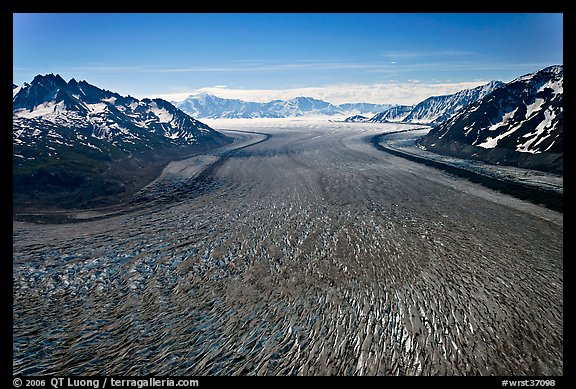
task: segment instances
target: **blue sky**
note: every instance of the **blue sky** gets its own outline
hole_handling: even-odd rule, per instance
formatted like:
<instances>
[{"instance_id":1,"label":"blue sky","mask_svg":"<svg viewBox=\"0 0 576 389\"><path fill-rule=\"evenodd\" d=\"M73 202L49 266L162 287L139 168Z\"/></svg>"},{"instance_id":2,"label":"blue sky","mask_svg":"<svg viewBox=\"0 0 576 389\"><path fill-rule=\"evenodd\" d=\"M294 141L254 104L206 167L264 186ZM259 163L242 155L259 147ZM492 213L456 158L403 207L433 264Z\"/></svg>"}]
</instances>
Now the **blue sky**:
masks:
<instances>
[{"instance_id":1,"label":"blue sky","mask_svg":"<svg viewBox=\"0 0 576 389\"><path fill-rule=\"evenodd\" d=\"M138 97L161 97L178 101L187 95L203 91L226 97L262 101L305 94L335 103L362 101L380 103L415 103L431 95L449 93L496 79L506 81L547 66L563 63L563 14L538 14L352 14L344 13L284 14L66 14L13 14L13 79L16 84L31 81L36 74L57 73L67 80L73 77L122 94Z\"/></svg>"}]
</instances>

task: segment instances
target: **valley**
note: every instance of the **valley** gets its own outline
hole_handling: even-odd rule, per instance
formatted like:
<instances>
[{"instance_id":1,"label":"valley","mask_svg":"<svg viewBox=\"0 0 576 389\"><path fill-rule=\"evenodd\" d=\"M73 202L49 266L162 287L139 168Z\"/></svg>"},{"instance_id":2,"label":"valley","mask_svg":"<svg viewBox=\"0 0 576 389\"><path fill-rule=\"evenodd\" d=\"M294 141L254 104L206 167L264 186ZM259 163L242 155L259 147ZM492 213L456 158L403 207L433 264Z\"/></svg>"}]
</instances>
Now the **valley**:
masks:
<instances>
[{"instance_id":1,"label":"valley","mask_svg":"<svg viewBox=\"0 0 576 389\"><path fill-rule=\"evenodd\" d=\"M450 174L376 149L369 141L377 134L410 128L400 124L321 122L305 118L288 120L205 120L208 125L239 141L169 164L157 179L137 193L127 207L110 212L69 212L65 223L32 223L20 220L13 221L13 374L33 375L563 375L563 214L486 188Z\"/></svg>"}]
</instances>

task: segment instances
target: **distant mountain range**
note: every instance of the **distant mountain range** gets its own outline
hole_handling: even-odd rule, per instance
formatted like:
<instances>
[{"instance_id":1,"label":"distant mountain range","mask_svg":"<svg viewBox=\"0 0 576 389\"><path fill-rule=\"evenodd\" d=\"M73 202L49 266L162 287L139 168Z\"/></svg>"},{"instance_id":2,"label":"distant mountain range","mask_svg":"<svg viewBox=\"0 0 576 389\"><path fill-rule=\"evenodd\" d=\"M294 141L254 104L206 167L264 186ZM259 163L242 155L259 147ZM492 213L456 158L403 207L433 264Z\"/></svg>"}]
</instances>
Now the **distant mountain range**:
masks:
<instances>
[{"instance_id":1,"label":"distant mountain range","mask_svg":"<svg viewBox=\"0 0 576 389\"><path fill-rule=\"evenodd\" d=\"M555 172L563 172L563 65L555 65L520 77L496 89L469 105L447 120L434 127L420 142L422 146L430 150L451 155L475 158L494 163L507 164Z\"/></svg>"},{"instance_id":2,"label":"distant mountain range","mask_svg":"<svg viewBox=\"0 0 576 389\"><path fill-rule=\"evenodd\" d=\"M20 86L13 85L13 176L15 199L19 202L35 201L61 195L72 205L90 203L96 204L108 194L129 191L129 185L137 185L137 178L151 163L165 160L168 154L172 157L228 143L230 139L186 114L167 101L160 99L137 99L101 89L84 81L71 80L67 82L58 75L37 75L31 83Z\"/></svg>"},{"instance_id":3,"label":"distant mountain range","mask_svg":"<svg viewBox=\"0 0 576 389\"><path fill-rule=\"evenodd\" d=\"M173 103L181 110L195 117L215 119L222 118L282 118L308 116L345 116L344 122L400 122L405 123L435 125L447 119L463 108L495 89L505 84L499 81L493 81L485 85L470 89L463 90L451 95L429 97L415 106L391 104L349 103L336 105L325 101L309 97L298 97L287 100L275 100L264 103L244 101L239 99L227 99L208 94L191 95L183 101Z\"/></svg>"},{"instance_id":4,"label":"distant mountain range","mask_svg":"<svg viewBox=\"0 0 576 389\"><path fill-rule=\"evenodd\" d=\"M203 93L198 95L192 95L180 102L174 104L181 110L197 118L279 118L324 115L330 116L335 115L371 114L389 109L393 104L349 103L335 105L322 100L309 97L298 97L287 100L274 100L264 103L222 98L212 95Z\"/></svg>"}]
</instances>

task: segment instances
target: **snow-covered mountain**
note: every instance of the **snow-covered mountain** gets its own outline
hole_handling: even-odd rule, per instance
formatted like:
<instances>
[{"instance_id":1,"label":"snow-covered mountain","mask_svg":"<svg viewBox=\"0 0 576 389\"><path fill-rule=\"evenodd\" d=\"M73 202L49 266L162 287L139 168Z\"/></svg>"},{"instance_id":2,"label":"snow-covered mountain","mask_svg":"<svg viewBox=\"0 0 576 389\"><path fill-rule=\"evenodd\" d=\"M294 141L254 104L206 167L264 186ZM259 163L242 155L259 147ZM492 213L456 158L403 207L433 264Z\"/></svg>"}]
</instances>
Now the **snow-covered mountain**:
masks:
<instances>
[{"instance_id":1,"label":"snow-covered mountain","mask_svg":"<svg viewBox=\"0 0 576 389\"><path fill-rule=\"evenodd\" d=\"M322 100L316 99L309 97L297 97L286 101L282 100L274 100L264 104L262 110L259 114L263 117L277 118L290 117L294 117L310 115L335 115L340 113L338 107Z\"/></svg>"},{"instance_id":2,"label":"snow-covered mountain","mask_svg":"<svg viewBox=\"0 0 576 389\"><path fill-rule=\"evenodd\" d=\"M274 100L264 103L222 98L209 94L204 93L197 95L191 95L184 100L175 104L178 108L197 118L277 118L324 115L328 116L339 115L353 115L378 112L389 108L392 105L384 104L358 103L347 103L335 105L322 100L309 97L298 97L287 100Z\"/></svg>"},{"instance_id":3,"label":"snow-covered mountain","mask_svg":"<svg viewBox=\"0 0 576 389\"><path fill-rule=\"evenodd\" d=\"M403 122L406 118L412 111L414 108L414 106L396 105L385 111L381 112L366 120L368 122L376 123L399 122Z\"/></svg>"},{"instance_id":4,"label":"snow-covered mountain","mask_svg":"<svg viewBox=\"0 0 576 389\"><path fill-rule=\"evenodd\" d=\"M141 162L163 159L227 143L231 140L181 111L167 101L160 99L137 99L101 89L84 81L71 80L67 82L57 74L37 75L31 83L13 87L13 162L14 190L42 191L40 175L49 180L60 182L60 187L86 181L87 176L94 180L102 173L121 160L134 157L139 158L146 154Z\"/></svg>"},{"instance_id":5,"label":"snow-covered mountain","mask_svg":"<svg viewBox=\"0 0 576 389\"><path fill-rule=\"evenodd\" d=\"M432 96L417 104L411 111L402 121L406 123L419 124L427 124L434 125L443 122L464 108L498 88L502 87L504 83L500 81L492 81L488 83L474 88L461 90L453 94L440 96Z\"/></svg>"},{"instance_id":6,"label":"snow-covered mountain","mask_svg":"<svg viewBox=\"0 0 576 389\"><path fill-rule=\"evenodd\" d=\"M221 134L186 114L167 101L160 99L145 99L139 100L129 96L124 97L116 93L98 88L84 81L77 82L74 78L67 82L58 75L37 75L31 83L14 89L13 104L13 136L15 146L23 143L26 138L36 139L43 136L55 138L63 138L56 129L60 128L74 131L77 135L64 141L76 142L81 138L87 139L80 144L96 140L103 140L125 151L143 148L153 148L160 144L185 146L194 144L209 143L215 140L224 138ZM48 128L54 129L51 133Z\"/></svg>"},{"instance_id":7,"label":"snow-covered mountain","mask_svg":"<svg viewBox=\"0 0 576 389\"><path fill-rule=\"evenodd\" d=\"M359 122L365 122L369 120L369 118L365 116L361 115L354 115L344 119L344 122L352 123Z\"/></svg>"},{"instance_id":8,"label":"snow-covered mountain","mask_svg":"<svg viewBox=\"0 0 576 389\"><path fill-rule=\"evenodd\" d=\"M561 164L563 151L563 65L555 65L520 77L491 92L433 129L421 140L421 144L431 150L466 156L475 155L492 162L521 165L529 167L537 163L539 167L549 170L562 170ZM539 156L532 159L528 156Z\"/></svg>"},{"instance_id":9,"label":"snow-covered mountain","mask_svg":"<svg viewBox=\"0 0 576 389\"><path fill-rule=\"evenodd\" d=\"M178 108L187 113L195 117L202 118L228 118L255 117L261 108L261 103L248 102L237 99L225 99L209 94L204 93L197 95L188 97L179 103L175 103Z\"/></svg>"},{"instance_id":10,"label":"snow-covered mountain","mask_svg":"<svg viewBox=\"0 0 576 389\"><path fill-rule=\"evenodd\" d=\"M497 81L492 81L484 85L470 89L466 89L450 95L437 96L433 96L426 99L414 106L398 105L391 106L387 109L365 120L357 118L353 121L360 122L384 123L391 122L399 122L404 123L433 125L441 123L454 115L461 110L482 97L496 89L504 85L504 83Z\"/></svg>"}]
</instances>

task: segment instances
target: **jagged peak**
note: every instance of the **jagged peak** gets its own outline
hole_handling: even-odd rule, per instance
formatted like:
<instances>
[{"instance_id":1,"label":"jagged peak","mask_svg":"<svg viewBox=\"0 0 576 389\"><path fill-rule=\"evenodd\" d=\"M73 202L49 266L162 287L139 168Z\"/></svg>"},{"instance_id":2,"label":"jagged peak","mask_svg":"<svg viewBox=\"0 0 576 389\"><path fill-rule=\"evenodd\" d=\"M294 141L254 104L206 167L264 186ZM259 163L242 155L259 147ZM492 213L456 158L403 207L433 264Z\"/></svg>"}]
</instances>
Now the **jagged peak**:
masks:
<instances>
[{"instance_id":1,"label":"jagged peak","mask_svg":"<svg viewBox=\"0 0 576 389\"><path fill-rule=\"evenodd\" d=\"M33 85L38 84L52 83L53 84L60 85L67 84L65 80L58 74L50 73L51 74L40 75L40 74L35 76L31 84Z\"/></svg>"}]
</instances>

